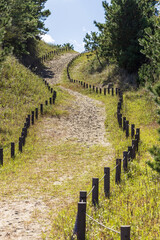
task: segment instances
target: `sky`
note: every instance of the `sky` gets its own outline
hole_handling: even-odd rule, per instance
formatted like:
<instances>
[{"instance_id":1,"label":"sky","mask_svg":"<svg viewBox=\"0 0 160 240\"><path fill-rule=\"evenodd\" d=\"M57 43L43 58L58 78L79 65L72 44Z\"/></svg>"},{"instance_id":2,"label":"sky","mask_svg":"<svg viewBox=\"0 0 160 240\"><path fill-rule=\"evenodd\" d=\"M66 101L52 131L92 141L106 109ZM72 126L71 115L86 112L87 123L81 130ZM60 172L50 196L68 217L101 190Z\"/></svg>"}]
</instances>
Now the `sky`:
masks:
<instances>
[{"instance_id":1,"label":"sky","mask_svg":"<svg viewBox=\"0 0 160 240\"><path fill-rule=\"evenodd\" d=\"M45 22L45 26L50 30L46 35L44 35L42 39L47 43L60 44L68 43L73 44L75 50L79 52L84 52L84 47L83 38L85 37L86 33L90 33L92 31L99 31L94 25L94 20L103 23L104 21L104 9L102 5L102 0L48 0L45 5L45 8L50 10L51 14Z\"/></svg>"}]
</instances>

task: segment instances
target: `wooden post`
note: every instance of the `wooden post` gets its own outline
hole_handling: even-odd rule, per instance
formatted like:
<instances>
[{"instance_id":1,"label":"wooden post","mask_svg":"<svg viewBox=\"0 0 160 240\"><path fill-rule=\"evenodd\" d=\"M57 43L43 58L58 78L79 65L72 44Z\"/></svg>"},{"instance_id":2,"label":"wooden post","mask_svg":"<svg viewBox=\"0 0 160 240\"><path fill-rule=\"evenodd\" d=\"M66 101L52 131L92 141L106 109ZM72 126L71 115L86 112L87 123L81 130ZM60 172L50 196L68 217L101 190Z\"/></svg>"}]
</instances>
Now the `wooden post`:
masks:
<instances>
[{"instance_id":1,"label":"wooden post","mask_svg":"<svg viewBox=\"0 0 160 240\"><path fill-rule=\"evenodd\" d=\"M98 205L99 201L98 202L99 188L99 179L97 178L93 178L92 181L92 187L94 187L93 191L92 192L92 202L94 206Z\"/></svg>"},{"instance_id":2,"label":"wooden post","mask_svg":"<svg viewBox=\"0 0 160 240\"><path fill-rule=\"evenodd\" d=\"M98 95L98 87L96 87L96 92Z\"/></svg>"},{"instance_id":3,"label":"wooden post","mask_svg":"<svg viewBox=\"0 0 160 240\"><path fill-rule=\"evenodd\" d=\"M109 167L105 167L104 170L104 175L105 173L104 180L104 187L105 197L109 198L110 196L110 168Z\"/></svg>"},{"instance_id":4,"label":"wooden post","mask_svg":"<svg viewBox=\"0 0 160 240\"><path fill-rule=\"evenodd\" d=\"M108 94L110 94L110 88L108 86Z\"/></svg>"},{"instance_id":5,"label":"wooden post","mask_svg":"<svg viewBox=\"0 0 160 240\"><path fill-rule=\"evenodd\" d=\"M36 119L38 119L38 108L34 109L36 110L35 115Z\"/></svg>"},{"instance_id":6,"label":"wooden post","mask_svg":"<svg viewBox=\"0 0 160 240\"><path fill-rule=\"evenodd\" d=\"M126 121L126 136L128 139L129 135L129 121Z\"/></svg>"},{"instance_id":7,"label":"wooden post","mask_svg":"<svg viewBox=\"0 0 160 240\"><path fill-rule=\"evenodd\" d=\"M15 156L15 143L13 142L11 142L11 158L14 158Z\"/></svg>"},{"instance_id":8,"label":"wooden post","mask_svg":"<svg viewBox=\"0 0 160 240\"><path fill-rule=\"evenodd\" d=\"M30 127L30 123L31 117L32 116L28 115L28 129Z\"/></svg>"},{"instance_id":9,"label":"wooden post","mask_svg":"<svg viewBox=\"0 0 160 240\"><path fill-rule=\"evenodd\" d=\"M0 165L4 166L3 165L3 148L0 148Z\"/></svg>"},{"instance_id":10,"label":"wooden post","mask_svg":"<svg viewBox=\"0 0 160 240\"><path fill-rule=\"evenodd\" d=\"M116 88L116 95L118 95L118 88Z\"/></svg>"},{"instance_id":11,"label":"wooden post","mask_svg":"<svg viewBox=\"0 0 160 240\"><path fill-rule=\"evenodd\" d=\"M130 240L130 226L121 226L121 240Z\"/></svg>"},{"instance_id":12,"label":"wooden post","mask_svg":"<svg viewBox=\"0 0 160 240\"><path fill-rule=\"evenodd\" d=\"M140 140L140 128L137 128L136 131L136 135L138 135L138 143Z\"/></svg>"},{"instance_id":13,"label":"wooden post","mask_svg":"<svg viewBox=\"0 0 160 240\"><path fill-rule=\"evenodd\" d=\"M22 137L19 137L19 151L22 152L22 141L23 141Z\"/></svg>"},{"instance_id":14,"label":"wooden post","mask_svg":"<svg viewBox=\"0 0 160 240\"><path fill-rule=\"evenodd\" d=\"M139 137L136 133L135 138L135 140L137 140L136 144L137 143L136 147L137 153L139 148L138 147L138 141Z\"/></svg>"},{"instance_id":15,"label":"wooden post","mask_svg":"<svg viewBox=\"0 0 160 240\"><path fill-rule=\"evenodd\" d=\"M78 209L77 224L77 240L85 240L86 224L86 202L79 202L78 205Z\"/></svg>"},{"instance_id":16,"label":"wooden post","mask_svg":"<svg viewBox=\"0 0 160 240\"><path fill-rule=\"evenodd\" d=\"M104 88L104 95L106 95L106 88Z\"/></svg>"},{"instance_id":17,"label":"wooden post","mask_svg":"<svg viewBox=\"0 0 160 240\"><path fill-rule=\"evenodd\" d=\"M135 124L132 124L131 127L131 138L134 138L135 132Z\"/></svg>"},{"instance_id":18,"label":"wooden post","mask_svg":"<svg viewBox=\"0 0 160 240\"><path fill-rule=\"evenodd\" d=\"M121 110L122 105L121 102L118 102L118 106Z\"/></svg>"},{"instance_id":19,"label":"wooden post","mask_svg":"<svg viewBox=\"0 0 160 240\"><path fill-rule=\"evenodd\" d=\"M89 85L90 90L91 89L91 85Z\"/></svg>"},{"instance_id":20,"label":"wooden post","mask_svg":"<svg viewBox=\"0 0 160 240\"><path fill-rule=\"evenodd\" d=\"M43 114L43 104L41 104L40 107L41 114Z\"/></svg>"},{"instance_id":21,"label":"wooden post","mask_svg":"<svg viewBox=\"0 0 160 240\"><path fill-rule=\"evenodd\" d=\"M130 162L133 158L132 151L132 146L129 146L128 149L128 159Z\"/></svg>"},{"instance_id":22,"label":"wooden post","mask_svg":"<svg viewBox=\"0 0 160 240\"><path fill-rule=\"evenodd\" d=\"M87 191L80 191L80 197L79 201L82 202L87 202Z\"/></svg>"},{"instance_id":23,"label":"wooden post","mask_svg":"<svg viewBox=\"0 0 160 240\"><path fill-rule=\"evenodd\" d=\"M123 117L123 131L127 130L126 129L126 117Z\"/></svg>"},{"instance_id":24,"label":"wooden post","mask_svg":"<svg viewBox=\"0 0 160 240\"><path fill-rule=\"evenodd\" d=\"M50 106L52 103L52 98L48 99L50 100Z\"/></svg>"},{"instance_id":25,"label":"wooden post","mask_svg":"<svg viewBox=\"0 0 160 240\"><path fill-rule=\"evenodd\" d=\"M112 96L114 96L114 88L112 88Z\"/></svg>"},{"instance_id":26,"label":"wooden post","mask_svg":"<svg viewBox=\"0 0 160 240\"><path fill-rule=\"evenodd\" d=\"M100 95L102 93L102 89L100 87L99 92L100 90Z\"/></svg>"},{"instance_id":27,"label":"wooden post","mask_svg":"<svg viewBox=\"0 0 160 240\"><path fill-rule=\"evenodd\" d=\"M87 82L86 87L88 90L88 84Z\"/></svg>"},{"instance_id":28,"label":"wooden post","mask_svg":"<svg viewBox=\"0 0 160 240\"><path fill-rule=\"evenodd\" d=\"M133 160L136 156L136 141L138 140L132 140L132 150Z\"/></svg>"},{"instance_id":29,"label":"wooden post","mask_svg":"<svg viewBox=\"0 0 160 240\"><path fill-rule=\"evenodd\" d=\"M32 126L34 123L34 111L32 111Z\"/></svg>"},{"instance_id":30,"label":"wooden post","mask_svg":"<svg viewBox=\"0 0 160 240\"><path fill-rule=\"evenodd\" d=\"M45 103L45 105L48 105L48 100L46 100Z\"/></svg>"},{"instance_id":31,"label":"wooden post","mask_svg":"<svg viewBox=\"0 0 160 240\"><path fill-rule=\"evenodd\" d=\"M119 127L122 127L122 114L120 112L119 117Z\"/></svg>"},{"instance_id":32,"label":"wooden post","mask_svg":"<svg viewBox=\"0 0 160 240\"><path fill-rule=\"evenodd\" d=\"M93 84L93 91L95 91L95 86Z\"/></svg>"},{"instance_id":33,"label":"wooden post","mask_svg":"<svg viewBox=\"0 0 160 240\"><path fill-rule=\"evenodd\" d=\"M116 172L115 183L118 184L120 183L121 177L121 159L116 159Z\"/></svg>"},{"instance_id":34,"label":"wooden post","mask_svg":"<svg viewBox=\"0 0 160 240\"><path fill-rule=\"evenodd\" d=\"M124 171L127 171L128 167L128 153L129 152L125 151L123 153L123 167Z\"/></svg>"},{"instance_id":35,"label":"wooden post","mask_svg":"<svg viewBox=\"0 0 160 240\"><path fill-rule=\"evenodd\" d=\"M86 84L84 81L83 87L85 88Z\"/></svg>"}]
</instances>

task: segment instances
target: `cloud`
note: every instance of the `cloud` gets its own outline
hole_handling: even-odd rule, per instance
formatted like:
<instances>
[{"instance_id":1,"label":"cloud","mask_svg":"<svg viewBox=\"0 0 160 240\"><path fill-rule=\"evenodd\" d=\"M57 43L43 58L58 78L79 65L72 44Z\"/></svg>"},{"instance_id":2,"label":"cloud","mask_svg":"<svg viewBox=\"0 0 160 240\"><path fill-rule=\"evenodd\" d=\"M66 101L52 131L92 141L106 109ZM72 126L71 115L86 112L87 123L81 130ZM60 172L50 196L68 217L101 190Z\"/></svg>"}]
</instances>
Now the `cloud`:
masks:
<instances>
[{"instance_id":1,"label":"cloud","mask_svg":"<svg viewBox=\"0 0 160 240\"><path fill-rule=\"evenodd\" d=\"M84 51L84 43L82 42L80 43L76 41L78 40L70 40L70 43L73 44L74 48L75 51L82 52Z\"/></svg>"},{"instance_id":2,"label":"cloud","mask_svg":"<svg viewBox=\"0 0 160 240\"><path fill-rule=\"evenodd\" d=\"M44 42L54 44L55 42L55 41L52 37L51 35L47 34L43 35L42 34L41 38Z\"/></svg>"}]
</instances>

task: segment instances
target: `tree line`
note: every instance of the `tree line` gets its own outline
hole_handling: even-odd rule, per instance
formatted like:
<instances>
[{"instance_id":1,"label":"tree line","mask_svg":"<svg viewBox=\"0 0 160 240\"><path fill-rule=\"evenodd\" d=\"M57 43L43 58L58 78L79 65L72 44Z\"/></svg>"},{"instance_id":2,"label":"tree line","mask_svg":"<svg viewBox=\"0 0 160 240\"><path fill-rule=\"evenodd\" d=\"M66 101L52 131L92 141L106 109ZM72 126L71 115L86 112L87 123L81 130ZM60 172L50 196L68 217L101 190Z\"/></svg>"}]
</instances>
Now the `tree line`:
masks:
<instances>
[{"instance_id":1,"label":"tree line","mask_svg":"<svg viewBox=\"0 0 160 240\"><path fill-rule=\"evenodd\" d=\"M3 60L7 53L11 52L20 59L24 55L28 55L32 53L36 44L36 40L39 40L41 35L46 33L49 29L45 28L44 22L50 14L50 10L44 10L45 4L47 0L1 0L0 3L0 61L4 61Z\"/></svg>"},{"instance_id":2,"label":"tree line","mask_svg":"<svg viewBox=\"0 0 160 240\"><path fill-rule=\"evenodd\" d=\"M160 1L148 0L111 0L111 4L109 4L105 1L102 2L105 14L105 23L99 23L94 21L95 26L98 28L98 32L87 33L84 39L85 47L86 51L93 51L95 52L100 65L102 65L102 60L108 63L111 62L115 62L120 68L124 69L129 73L137 73L137 81L138 85L147 86L153 94L158 105L160 105L160 26L159 5ZM155 146L150 151L154 158L155 162L148 162L148 164L153 169L160 173L160 148ZM158 111L159 117L160 115L160 111Z\"/></svg>"}]
</instances>

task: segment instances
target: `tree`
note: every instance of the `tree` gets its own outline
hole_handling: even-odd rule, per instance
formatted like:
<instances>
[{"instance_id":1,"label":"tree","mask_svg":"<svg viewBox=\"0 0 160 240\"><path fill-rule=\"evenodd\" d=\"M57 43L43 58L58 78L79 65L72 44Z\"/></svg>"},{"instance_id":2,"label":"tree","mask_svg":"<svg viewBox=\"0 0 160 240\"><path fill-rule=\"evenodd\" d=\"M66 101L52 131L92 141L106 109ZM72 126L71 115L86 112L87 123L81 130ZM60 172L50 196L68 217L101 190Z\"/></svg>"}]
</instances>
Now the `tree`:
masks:
<instances>
[{"instance_id":1,"label":"tree","mask_svg":"<svg viewBox=\"0 0 160 240\"><path fill-rule=\"evenodd\" d=\"M6 32L4 40L4 45L8 47L9 46L13 46L14 50L13 50L15 55L19 57L20 57L24 54L26 54L30 53L30 49L32 46L34 40L36 39L40 39L40 35L44 33L48 30L44 26L44 20L50 15L50 11L48 10L43 11L44 7L44 5L47 0L17 0L11 1L13 0L8 0L10 3L10 15L12 19L11 26L9 26L6 30Z\"/></svg>"},{"instance_id":2,"label":"tree","mask_svg":"<svg viewBox=\"0 0 160 240\"><path fill-rule=\"evenodd\" d=\"M6 29L9 25L10 27L11 19L9 15L9 9L8 2L5 0L1 0L0 5L0 63L4 60L5 56L11 51L11 48L8 48L4 46L4 40L6 32Z\"/></svg>"},{"instance_id":3,"label":"tree","mask_svg":"<svg viewBox=\"0 0 160 240\"><path fill-rule=\"evenodd\" d=\"M98 61L102 68L102 63L101 63L99 55L100 41L100 36L97 35L99 34L95 32L91 32L91 34L89 34L87 33L83 41L84 41L85 45L85 49L88 51L97 53L96 54L96 58L97 56Z\"/></svg>"},{"instance_id":4,"label":"tree","mask_svg":"<svg viewBox=\"0 0 160 240\"><path fill-rule=\"evenodd\" d=\"M145 34L143 38L141 39L139 39L140 44L142 47L141 52L145 55L146 59L146 63L142 65L140 69L139 70L139 80L141 84L150 83L154 83L159 80L160 74L160 20L156 15L154 18L154 27L145 29Z\"/></svg>"},{"instance_id":5,"label":"tree","mask_svg":"<svg viewBox=\"0 0 160 240\"><path fill-rule=\"evenodd\" d=\"M110 5L105 1L102 2L105 12L105 23L103 24L95 22L95 24L100 32L98 39L97 37L98 42L93 38L93 34L89 37L86 38L92 47L93 48L95 44L97 49L101 56L106 57L104 58L110 57L114 58L117 62L119 66L125 69L129 72L137 72L139 68L146 60L145 55L141 51L141 46L139 42L139 38L142 38L144 33L144 29L148 27L152 27L152 23L151 19L154 14L155 16L156 10L155 5L157 1L149 0L112 0ZM94 40L93 42L89 39Z\"/></svg>"}]
</instances>

